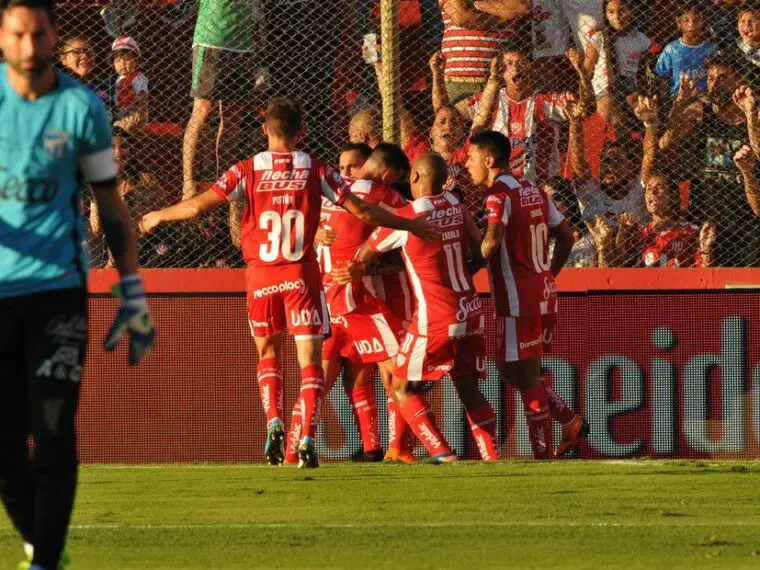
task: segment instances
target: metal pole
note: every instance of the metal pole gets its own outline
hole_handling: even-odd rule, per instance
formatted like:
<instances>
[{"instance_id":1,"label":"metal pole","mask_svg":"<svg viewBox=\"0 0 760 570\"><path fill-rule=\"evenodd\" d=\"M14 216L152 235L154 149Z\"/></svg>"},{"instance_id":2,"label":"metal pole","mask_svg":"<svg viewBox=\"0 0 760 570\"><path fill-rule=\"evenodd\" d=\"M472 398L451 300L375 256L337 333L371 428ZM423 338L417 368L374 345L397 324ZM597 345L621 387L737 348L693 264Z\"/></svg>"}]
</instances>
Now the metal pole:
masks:
<instances>
[{"instance_id":1,"label":"metal pole","mask_svg":"<svg viewBox=\"0 0 760 570\"><path fill-rule=\"evenodd\" d=\"M399 65L399 36L398 32L399 26L399 0L381 0L380 6L381 12L381 63L382 67L383 135L384 141L400 144L400 120Z\"/></svg>"}]
</instances>

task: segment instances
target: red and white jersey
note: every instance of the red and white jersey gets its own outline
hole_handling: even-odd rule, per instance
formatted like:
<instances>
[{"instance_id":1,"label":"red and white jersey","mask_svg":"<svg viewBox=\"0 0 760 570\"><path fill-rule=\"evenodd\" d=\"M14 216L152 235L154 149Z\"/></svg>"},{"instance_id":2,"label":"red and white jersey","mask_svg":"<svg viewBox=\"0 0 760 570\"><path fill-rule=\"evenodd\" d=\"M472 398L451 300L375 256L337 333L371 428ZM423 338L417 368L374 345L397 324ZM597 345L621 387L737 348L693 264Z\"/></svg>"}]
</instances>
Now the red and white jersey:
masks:
<instances>
[{"instance_id":1,"label":"red and white jersey","mask_svg":"<svg viewBox=\"0 0 760 570\"><path fill-rule=\"evenodd\" d=\"M515 26L506 26L502 29L495 31L476 30L456 26L446 14L444 7L447 0L439 0L443 18L444 29L441 47L445 62L444 75L446 80L478 80L484 83L490 72L490 62L501 50L506 41L515 36Z\"/></svg>"},{"instance_id":2,"label":"red and white jersey","mask_svg":"<svg viewBox=\"0 0 760 570\"><path fill-rule=\"evenodd\" d=\"M565 122L566 118L561 108L557 104L561 95L552 93L538 93L520 101L514 101L507 96L506 88L502 88L498 95L498 100L490 128L501 133L509 138L512 150L510 166L515 176L527 179L535 183L540 183L559 173L560 164L559 155L559 124ZM469 99L472 116L476 116L482 96L482 92Z\"/></svg>"},{"instance_id":3,"label":"red and white jersey","mask_svg":"<svg viewBox=\"0 0 760 570\"><path fill-rule=\"evenodd\" d=\"M490 189L485 201L488 224L499 223L505 225L504 238L498 249L487 262L494 306L497 317L533 317L556 312L556 287L553 274L550 269L549 242L549 230L561 224L564 219L551 200L542 189L525 179L518 180L508 175L500 175Z\"/></svg>"},{"instance_id":4,"label":"red and white jersey","mask_svg":"<svg viewBox=\"0 0 760 570\"><path fill-rule=\"evenodd\" d=\"M337 205L341 205L350 191L349 186L333 168L303 152L295 151L286 153L264 152L235 164L210 188L230 202L246 197L247 204L242 220L242 246L244 259L249 265L262 266L274 266L316 262L313 240L319 225L322 197Z\"/></svg>"},{"instance_id":5,"label":"red and white jersey","mask_svg":"<svg viewBox=\"0 0 760 570\"><path fill-rule=\"evenodd\" d=\"M119 76L115 82L114 105L117 118L121 119L137 112L137 96L143 93L148 93L148 78L138 70L131 73L125 76Z\"/></svg>"},{"instance_id":6,"label":"red and white jersey","mask_svg":"<svg viewBox=\"0 0 760 570\"><path fill-rule=\"evenodd\" d=\"M331 316L338 316L351 312L364 303L364 297L371 294L366 289L361 281L344 285L334 283L331 276L332 267L341 264L348 264L360 246L365 243L375 228L366 224L344 209L327 199L322 199L321 224L324 228L333 230L337 237L331 246L317 245L317 254L320 264L324 289ZM396 209L404 206L406 202L400 194L391 188L366 180L348 180L351 192L366 201L388 209Z\"/></svg>"},{"instance_id":7,"label":"red and white jersey","mask_svg":"<svg viewBox=\"0 0 760 570\"><path fill-rule=\"evenodd\" d=\"M414 314L415 306L414 292L406 270L397 272L373 275L364 277L364 284L370 294L383 301L390 311L406 325L411 322Z\"/></svg>"},{"instance_id":8,"label":"red and white jersey","mask_svg":"<svg viewBox=\"0 0 760 570\"><path fill-rule=\"evenodd\" d=\"M641 259L646 267L702 267L702 261L699 251L699 241L700 229L695 225L682 222L664 231L658 231L651 223L641 229L639 233L639 238L642 243Z\"/></svg>"},{"instance_id":9,"label":"red and white jersey","mask_svg":"<svg viewBox=\"0 0 760 570\"><path fill-rule=\"evenodd\" d=\"M438 226L443 233L441 240L427 242L406 232L381 228L374 232L368 243L375 251L383 252L401 247L416 300L416 310L409 328L412 332L424 336L447 336L451 338L461 337L481 329L482 302L473 284L465 259L469 256L462 205L453 194L446 192L439 195L420 198L395 213L400 216L410 218L425 216L426 220Z\"/></svg>"}]
</instances>

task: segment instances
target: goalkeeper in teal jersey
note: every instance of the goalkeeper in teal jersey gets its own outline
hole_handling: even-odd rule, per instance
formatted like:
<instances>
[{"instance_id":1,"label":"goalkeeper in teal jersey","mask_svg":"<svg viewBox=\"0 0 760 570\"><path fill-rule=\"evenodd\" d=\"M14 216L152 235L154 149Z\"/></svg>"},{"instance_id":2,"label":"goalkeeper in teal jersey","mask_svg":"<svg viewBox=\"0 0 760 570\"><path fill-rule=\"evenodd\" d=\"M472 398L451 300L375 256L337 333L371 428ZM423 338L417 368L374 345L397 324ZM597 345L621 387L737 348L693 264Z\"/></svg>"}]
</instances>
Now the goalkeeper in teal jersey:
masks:
<instances>
[{"instance_id":1,"label":"goalkeeper in teal jersey","mask_svg":"<svg viewBox=\"0 0 760 570\"><path fill-rule=\"evenodd\" d=\"M52 68L56 32L52 0L4 0L0 8L0 44L6 63L0 65L0 371L0 497L11 520L26 543L29 558L20 568L56 570L67 564L63 549L74 500L77 475L75 420L82 366L88 337L87 302L87 259L83 246L84 222L80 206L83 179L91 184L109 244L121 276L120 291L121 305L104 345L110 351L126 331L130 333L129 363L134 364L152 347L155 335L138 272L136 251L127 212L117 190L117 172L111 146L111 129L104 105L80 83ZM29 434L34 440L33 460L29 461L27 444Z\"/></svg>"}]
</instances>

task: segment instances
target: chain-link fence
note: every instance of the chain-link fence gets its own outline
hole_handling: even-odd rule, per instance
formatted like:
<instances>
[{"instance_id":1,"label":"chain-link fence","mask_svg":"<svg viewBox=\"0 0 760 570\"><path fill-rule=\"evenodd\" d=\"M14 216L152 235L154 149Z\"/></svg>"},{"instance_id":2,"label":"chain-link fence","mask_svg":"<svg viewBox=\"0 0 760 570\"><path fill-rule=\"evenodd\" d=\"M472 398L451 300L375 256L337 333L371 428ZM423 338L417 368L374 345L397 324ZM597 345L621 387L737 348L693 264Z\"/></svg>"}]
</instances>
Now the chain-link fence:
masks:
<instances>
[{"instance_id":1,"label":"chain-link fence","mask_svg":"<svg viewBox=\"0 0 760 570\"><path fill-rule=\"evenodd\" d=\"M475 214L484 190L471 184L465 166L468 131L488 127L507 134L513 145L513 171L547 187L573 226L578 240L570 261L575 266L760 266L760 196L756 175L756 156L760 151L760 123L754 89L760 57L760 7L734 0L689 1L663 0L416 0L180 0L176 2L116 0L107 5L68 1L59 6L61 30L60 61L108 102L114 120L115 144L123 175L122 191L134 218L207 188L232 162L265 148L259 112L272 95L290 95L303 103L307 123L302 147L337 165L341 146L348 141L374 143L396 137L411 159L432 148L450 163L449 188L459 191ZM235 241L240 211L218 211L201 220L168 226L139 240L143 267L233 267L243 264ZM109 265L96 212L90 208L92 265Z\"/></svg>"}]
</instances>

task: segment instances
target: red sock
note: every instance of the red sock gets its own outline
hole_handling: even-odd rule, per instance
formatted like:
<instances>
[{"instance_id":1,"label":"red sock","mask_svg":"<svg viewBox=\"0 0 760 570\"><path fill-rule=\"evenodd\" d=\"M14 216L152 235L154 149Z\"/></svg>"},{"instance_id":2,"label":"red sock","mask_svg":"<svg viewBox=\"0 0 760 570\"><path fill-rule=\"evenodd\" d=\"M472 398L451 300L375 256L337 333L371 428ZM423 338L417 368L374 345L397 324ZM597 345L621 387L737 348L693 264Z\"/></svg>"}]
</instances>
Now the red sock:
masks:
<instances>
[{"instance_id":1,"label":"red sock","mask_svg":"<svg viewBox=\"0 0 760 570\"><path fill-rule=\"evenodd\" d=\"M275 419L281 419L283 414L283 382L279 364L276 359L262 359L258 362L257 371L258 382L262 406L266 414L268 425Z\"/></svg>"},{"instance_id":2,"label":"red sock","mask_svg":"<svg viewBox=\"0 0 760 570\"><path fill-rule=\"evenodd\" d=\"M525 416L527 421L530 441L534 459L551 459L550 437L551 423L546 393L543 384L539 383L538 385L530 389L521 392Z\"/></svg>"},{"instance_id":3,"label":"red sock","mask_svg":"<svg viewBox=\"0 0 760 570\"><path fill-rule=\"evenodd\" d=\"M398 406L393 399L389 398L387 403L388 423L388 449L401 453L412 452L414 445L414 435L411 431Z\"/></svg>"},{"instance_id":4,"label":"red sock","mask_svg":"<svg viewBox=\"0 0 760 570\"><path fill-rule=\"evenodd\" d=\"M498 461L499 457L498 449L496 441L496 416L489 403L485 406L475 410L468 410L467 415L468 421L474 438L477 444L481 458L485 461Z\"/></svg>"},{"instance_id":5,"label":"red sock","mask_svg":"<svg viewBox=\"0 0 760 570\"><path fill-rule=\"evenodd\" d=\"M298 463L298 448L300 441L302 428L301 405L300 400L297 400L293 408L291 424L286 444L284 463Z\"/></svg>"},{"instance_id":6,"label":"red sock","mask_svg":"<svg viewBox=\"0 0 760 570\"><path fill-rule=\"evenodd\" d=\"M435 424L435 419L431 410L422 398L418 395L409 395L400 406L400 410L404 418L417 437L427 448L431 456L452 453L452 451L444 437Z\"/></svg>"},{"instance_id":7,"label":"red sock","mask_svg":"<svg viewBox=\"0 0 760 570\"><path fill-rule=\"evenodd\" d=\"M301 370L302 381L300 393L301 410L302 418L302 432L301 437L314 437L316 433L319 420L319 414L321 405L324 395L324 386L323 371L321 367L316 365L311 365Z\"/></svg>"},{"instance_id":8,"label":"red sock","mask_svg":"<svg viewBox=\"0 0 760 570\"><path fill-rule=\"evenodd\" d=\"M576 414L570 407L566 401L556 393L546 380L544 378L543 383L547 396L548 404L551 415L553 419L563 425L570 423L575 418Z\"/></svg>"},{"instance_id":9,"label":"red sock","mask_svg":"<svg viewBox=\"0 0 760 570\"><path fill-rule=\"evenodd\" d=\"M379 436L378 423L378 413L373 388L368 385L363 387L353 389L350 395L350 402L354 411L363 445L363 450L366 452L380 450L382 447Z\"/></svg>"}]
</instances>

